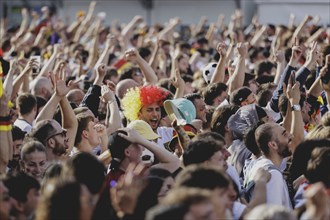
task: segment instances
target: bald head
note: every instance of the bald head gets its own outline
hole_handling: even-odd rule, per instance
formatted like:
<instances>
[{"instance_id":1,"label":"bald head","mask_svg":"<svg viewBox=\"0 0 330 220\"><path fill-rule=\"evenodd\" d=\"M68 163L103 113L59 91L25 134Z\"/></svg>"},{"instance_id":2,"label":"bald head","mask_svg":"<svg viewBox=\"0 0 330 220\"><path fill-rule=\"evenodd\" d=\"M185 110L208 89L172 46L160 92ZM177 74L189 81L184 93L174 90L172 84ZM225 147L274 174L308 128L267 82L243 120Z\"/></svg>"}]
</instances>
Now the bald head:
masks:
<instances>
[{"instance_id":1,"label":"bald head","mask_svg":"<svg viewBox=\"0 0 330 220\"><path fill-rule=\"evenodd\" d=\"M68 92L70 93L67 94L67 98L69 102L76 104L78 106L79 106L84 97L85 93L80 89L74 89Z\"/></svg>"},{"instance_id":2,"label":"bald head","mask_svg":"<svg viewBox=\"0 0 330 220\"><path fill-rule=\"evenodd\" d=\"M123 98L126 93L128 89L139 86L137 82L132 79L126 79L122 80L117 84L116 89L116 95L121 99Z\"/></svg>"},{"instance_id":3,"label":"bald head","mask_svg":"<svg viewBox=\"0 0 330 220\"><path fill-rule=\"evenodd\" d=\"M52 84L50 80L51 79L49 79L45 77L40 77L36 79L35 78L35 82L31 89L32 94L36 96L44 98L45 100L49 100L52 95L54 92Z\"/></svg>"}]
</instances>

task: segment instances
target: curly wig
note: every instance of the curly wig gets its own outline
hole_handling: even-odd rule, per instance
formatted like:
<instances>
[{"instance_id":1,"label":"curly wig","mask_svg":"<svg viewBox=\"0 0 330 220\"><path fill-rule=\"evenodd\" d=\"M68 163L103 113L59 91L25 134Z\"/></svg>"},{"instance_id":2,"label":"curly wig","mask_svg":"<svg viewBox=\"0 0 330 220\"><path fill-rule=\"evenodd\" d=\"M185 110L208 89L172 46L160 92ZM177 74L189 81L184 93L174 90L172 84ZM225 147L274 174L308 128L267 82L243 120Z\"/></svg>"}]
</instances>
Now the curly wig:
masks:
<instances>
[{"instance_id":1,"label":"curly wig","mask_svg":"<svg viewBox=\"0 0 330 220\"><path fill-rule=\"evenodd\" d=\"M141 87L137 87L129 89L125 95L122 100L123 112L125 116L129 121L133 121L138 119L138 113L143 106L146 106L156 102L157 104L158 102L161 106L163 105L163 101L167 98L168 94L168 92L159 87L151 85Z\"/></svg>"}]
</instances>

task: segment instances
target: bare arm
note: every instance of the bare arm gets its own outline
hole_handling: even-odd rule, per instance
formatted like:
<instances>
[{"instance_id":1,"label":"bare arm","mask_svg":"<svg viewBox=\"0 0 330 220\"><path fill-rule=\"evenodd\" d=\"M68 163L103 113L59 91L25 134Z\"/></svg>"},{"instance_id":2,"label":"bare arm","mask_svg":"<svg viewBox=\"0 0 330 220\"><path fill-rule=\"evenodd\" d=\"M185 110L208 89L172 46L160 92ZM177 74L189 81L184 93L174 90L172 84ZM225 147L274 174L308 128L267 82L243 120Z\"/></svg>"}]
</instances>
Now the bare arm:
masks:
<instances>
[{"instance_id":1,"label":"bare arm","mask_svg":"<svg viewBox=\"0 0 330 220\"><path fill-rule=\"evenodd\" d=\"M210 84L212 83L223 82L224 80L225 74L225 70L226 64L228 60L226 54L226 50L225 52L226 45L223 43L219 43L216 49L220 56L219 60L216 67L214 71L214 73L211 79Z\"/></svg>"},{"instance_id":2,"label":"bare arm","mask_svg":"<svg viewBox=\"0 0 330 220\"><path fill-rule=\"evenodd\" d=\"M92 1L89 6L88 12L85 18L81 23L81 24L78 28L73 39L74 42L79 42L80 39L84 31L88 26L92 20L92 18L96 4L96 1Z\"/></svg>"},{"instance_id":3,"label":"bare arm","mask_svg":"<svg viewBox=\"0 0 330 220\"><path fill-rule=\"evenodd\" d=\"M20 88L23 82L26 78L28 78L30 71L31 73L32 68L37 68L39 64L37 63L35 59L31 59L20 74L14 81L13 84L12 98L18 94Z\"/></svg>"},{"instance_id":4,"label":"bare arm","mask_svg":"<svg viewBox=\"0 0 330 220\"><path fill-rule=\"evenodd\" d=\"M101 89L101 93L103 101L106 103L107 103L107 107L109 110L110 116L108 121L107 122L107 134L109 135L115 131L122 127L121 120L120 112L116 100L114 93L115 85L111 82L107 82L107 85L103 85Z\"/></svg>"},{"instance_id":5,"label":"bare arm","mask_svg":"<svg viewBox=\"0 0 330 220\"><path fill-rule=\"evenodd\" d=\"M293 43L295 38L298 38L304 27L307 23L308 22L313 19L313 17L309 15L306 15L302 21L298 26L294 32L292 38L291 42Z\"/></svg>"},{"instance_id":6,"label":"bare arm","mask_svg":"<svg viewBox=\"0 0 330 220\"><path fill-rule=\"evenodd\" d=\"M238 58L239 60L232 77L228 80L229 87L228 92L229 95L235 90L243 86L244 80L245 74L244 76L245 70L245 59L247 55L247 44L245 43L240 43L236 45L239 53Z\"/></svg>"},{"instance_id":7,"label":"bare arm","mask_svg":"<svg viewBox=\"0 0 330 220\"><path fill-rule=\"evenodd\" d=\"M49 70L50 72L54 66L56 59L57 56L62 49L62 47L58 44L57 44L53 46L53 53L50 58L45 64L38 75L37 78L42 77L48 77Z\"/></svg>"},{"instance_id":8,"label":"bare arm","mask_svg":"<svg viewBox=\"0 0 330 220\"><path fill-rule=\"evenodd\" d=\"M174 99L181 98L185 95L184 94L185 83L180 74L179 70L177 68L175 75L175 81L174 79L173 84L176 89L175 96L174 94Z\"/></svg>"},{"instance_id":9,"label":"bare arm","mask_svg":"<svg viewBox=\"0 0 330 220\"><path fill-rule=\"evenodd\" d=\"M292 151L294 151L297 145L303 141L304 139L304 124L301 111L291 111L292 116L291 133L294 137L293 138L293 142ZM291 106L295 105L299 105L300 97L300 83L297 81L292 87L292 82L290 77L287 89L287 95Z\"/></svg>"},{"instance_id":10,"label":"bare arm","mask_svg":"<svg viewBox=\"0 0 330 220\"><path fill-rule=\"evenodd\" d=\"M174 155L168 151L161 147L155 143L147 140L141 136L134 130L128 128L122 129L128 133L128 135L121 133L117 134L119 135L123 138L133 143L139 144L143 146L152 152L159 161L160 163L156 165L154 165L154 167L158 167L166 169L172 172L176 171L179 167L181 163L177 156Z\"/></svg>"},{"instance_id":11,"label":"bare arm","mask_svg":"<svg viewBox=\"0 0 330 220\"><path fill-rule=\"evenodd\" d=\"M149 84L155 85L156 84L158 79L154 71L148 63L139 55L138 51L134 48L130 49L125 52L125 59L132 61L137 63L142 72L145 77L146 83Z\"/></svg>"},{"instance_id":12,"label":"bare arm","mask_svg":"<svg viewBox=\"0 0 330 220\"><path fill-rule=\"evenodd\" d=\"M278 51L274 53L274 56L277 64L276 73L274 80L274 83L277 84L279 83L281 76L281 75L283 72L286 65L285 62L284 52L282 51Z\"/></svg>"}]
</instances>

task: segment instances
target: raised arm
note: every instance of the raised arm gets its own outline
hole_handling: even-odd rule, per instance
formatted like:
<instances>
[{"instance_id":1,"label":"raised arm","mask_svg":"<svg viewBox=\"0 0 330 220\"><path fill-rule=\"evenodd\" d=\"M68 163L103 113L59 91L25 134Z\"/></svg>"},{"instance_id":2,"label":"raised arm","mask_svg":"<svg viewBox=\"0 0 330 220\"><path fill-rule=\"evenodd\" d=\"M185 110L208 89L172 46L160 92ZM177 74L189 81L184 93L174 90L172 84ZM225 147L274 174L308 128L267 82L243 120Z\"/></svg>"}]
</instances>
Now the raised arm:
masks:
<instances>
[{"instance_id":1,"label":"raised arm","mask_svg":"<svg viewBox=\"0 0 330 220\"><path fill-rule=\"evenodd\" d=\"M62 80L61 75L62 69L63 71L64 66L62 63L61 66L58 71L55 71L55 74L51 74L52 80L55 90L55 92L48 101L44 107L38 115L36 119L36 123L40 121L53 118L56 110L59 103L63 97L61 96L63 87L64 84L65 86L65 80Z\"/></svg>"},{"instance_id":2,"label":"raised arm","mask_svg":"<svg viewBox=\"0 0 330 220\"><path fill-rule=\"evenodd\" d=\"M319 55L319 53L317 49L317 42L313 42L312 46L310 49L307 60L306 61L304 64L297 72L296 80L300 82L300 88L302 89L305 83L308 76L311 72L315 65Z\"/></svg>"},{"instance_id":3,"label":"raised arm","mask_svg":"<svg viewBox=\"0 0 330 220\"><path fill-rule=\"evenodd\" d=\"M244 80L245 74L244 76L245 70L245 59L247 55L248 52L247 43L239 43L237 44L238 56L238 63L232 76L228 81L229 89L228 88L228 93L229 95L235 90L243 86Z\"/></svg>"},{"instance_id":4,"label":"raised arm","mask_svg":"<svg viewBox=\"0 0 330 220\"><path fill-rule=\"evenodd\" d=\"M0 173L5 173L8 162L12 159L12 145L13 147L12 140L12 135L11 131L12 127L10 120L8 102L10 99L12 91L13 74L16 70L17 66L16 62L11 62L10 69L8 73L5 81L3 85L3 93L0 97L0 138L1 142L0 147Z\"/></svg>"},{"instance_id":5,"label":"raised arm","mask_svg":"<svg viewBox=\"0 0 330 220\"><path fill-rule=\"evenodd\" d=\"M37 77L48 77L49 70L50 71L51 71L56 61L56 58L58 54L62 51L62 46L58 44L55 44L53 47L53 53L50 58L45 64L39 73Z\"/></svg>"},{"instance_id":6,"label":"raised arm","mask_svg":"<svg viewBox=\"0 0 330 220\"><path fill-rule=\"evenodd\" d=\"M173 85L176 89L175 96L174 94L174 99L181 98L184 96L185 81L182 78L178 69L177 68L175 75L175 80L173 81Z\"/></svg>"},{"instance_id":7,"label":"raised arm","mask_svg":"<svg viewBox=\"0 0 330 220\"><path fill-rule=\"evenodd\" d=\"M143 146L147 149L150 150L159 161L160 163L153 166L165 169L166 169L171 172L171 173L175 171L179 168L181 163L178 157L161 147L155 143L147 140L140 135L134 130L132 129L126 128L122 130L127 131L127 135L126 135L122 133L117 134L119 135L123 138L131 142L131 143L135 143Z\"/></svg>"},{"instance_id":8,"label":"raised arm","mask_svg":"<svg viewBox=\"0 0 330 220\"><path fill-rule=\"evenodd\" d=\"M147 84L151 84L154 85L156 84L158 80L157 76L154 71L148 63L139 55L138 51L134 48L130 49L125 52L125 59L137 63L142 72L145 78Z\"/></svg>"},{"instance_id":9,"label":"raised arm","mask_svg":"<svg viewBox=\"0 0 330 220\"><path fill-rule=\"evenodd\" d=\"M297 38L298 38L304 27L307 23L313 19L313 17L309 15L306 15L302 21L295 30L294 32L291 40L292 44L294 43L296 37Z\"/></svg>"},{"instance_id":10,"label":"raised arm","mask_svg":"<svg viewBox=\"0 0 330 220\"><path fill-rule=\"evenodd\" d=\"M104 64L100 64L100 65L96 67L96 77L93 84L88 90L83 99L80 105L80 106L84 107L84 106L89 108L93 113L95 117L98 117L98 109L100 101L99 97L101 96L101 88L104 77L106 73L105 66Z\"/></svg>"},{"instance_id":11,"label":"raised arm","mask_svg":"<svg viewBox=\"0 0 330 220\"><path fill-rule=\"evenodd\" d=\"M81 24L78 28L73 39L74 42L79 42L82 35L85 29L89 27L87 26L91 23L93 14L95 9L96 3L96 1L92 1L89 6L88 12L85 18L81 23Z\"/></svg>"},{"instance_id":12,"label":"raised arm","mask_svg":"<svg viewBox=\"0 0 330 220\"><path fill-rule=\"evenodd\" d=\"M103 100L107 105L107 109L109 109L109 119L106 123L107 125L107 134L109 135L115 131L122 127L121 118L119 109L118 105L116 101L116 98L114 94L115 86L111 81L108 81L107 84L102 86L101 92Z\"/></svg>"},{"instance_id":13,"label":"raised arm","mask_svg":"<svg viewBox=\"0 0 330 220\"><path fill-rule=\"evenodd\" d=\"M19 75L14 81L12 87L13 88L12 95L12 99L17 95L22 84L26 77L27 78L28 78L30 73L32 70L32 68L37 68L39 64L38 63L35 59L31 59L27 64L23 70Z\"/></svg>"},{"instance_id":14,"label":"raised arm","mask_svg":"<svg viewBox=\"0 0 330 220\"><path fill-rule=\"evenodd\" d=\"M123 29L121 33L121 35L123 39L124 46L123 50L128 49L129 41L130 38L132 34L134 29L143 19L140 15L136 15Z\"/></svg>"},{"instance_id":15,"label":"raised arm","mask_svg":"<svg viewBox=\"0 0 330 220\"><path fill-rule=\"evenodd\" d=\"M293 110L291 111L292 117L291 129L290 131L292 135L293 133L293 143L291 147L293 153L296 147L296 146L304 140L304 124L301 111L297 110ZM296 82L292 87L292 82L291 78L295 76L293 71L293 76L290 77L287 88L287 96L291 106L298 105L299 105L300 97L301 95L299 87L300 87L300 82Z\"/></svg>"},{"instance_id":16,"label":"raised arm","mask_svg":"<svg viewBox=\"0 0 330 220\"><path fill-rule=\"evenodd\" d=\"M274 83L278 85L279 81L280 83L281 74L283 73L285 66L285 59L284 52L282 51L277 51L273 53L275 54L274 55L277 66L276 70L276 74L274 79ZM275 51L275 48L274 49Z\"/></svg>"},{"instance_id":17,"label":"raised arm","mask_svg":"<svg viewBox=\"0 0 330 220\"><path fill-rule=\"evenodd\" d=\"M226 45L223 43L219 43L216 49L220 56L219 60L216 67L214 71L214 73L211 79L210 83L224 82L225 72L225 70L226 64L228 60L226 54Z\"/></svg>"}]
</instances>

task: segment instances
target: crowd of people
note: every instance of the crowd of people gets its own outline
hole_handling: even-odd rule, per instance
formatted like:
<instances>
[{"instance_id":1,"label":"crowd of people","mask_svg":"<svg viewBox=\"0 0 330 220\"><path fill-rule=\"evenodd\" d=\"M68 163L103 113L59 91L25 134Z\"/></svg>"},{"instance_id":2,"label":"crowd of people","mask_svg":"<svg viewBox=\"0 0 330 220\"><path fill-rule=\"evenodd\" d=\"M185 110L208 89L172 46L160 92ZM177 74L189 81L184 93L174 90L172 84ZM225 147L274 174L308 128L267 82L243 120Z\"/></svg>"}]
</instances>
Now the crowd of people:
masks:
<instances>
[{"instance_id":1,"label":"crowd of people","mask_svg":"<svg viewBox=\"0 0 330 220\"><path fill-rule=\"evenodd\" d=\"M293 15L286 25L260 24L256 15L248 26L243 25L243 15L238 9L227 21L221 14L217 22L211 24L205 16L195 25L191 24L183 33L179 28L183 22L178 18L172 18L164 24L147 25L141 16L136 16L127 24L107 20L103 13L94 13L96 2L91 2L87 11L79 11L71 24L66 24L51 8L43 7L40 13L32 10L22 9L22 23L17 26L7 26L7 19L1 19L0 43L0 219L56 220L61 219L146 219L150 220L173 219L330 219L330 82L330 31L319 24L320 18L308 15L301 21L296 22Z\"/></svg>"}]
</instances>

